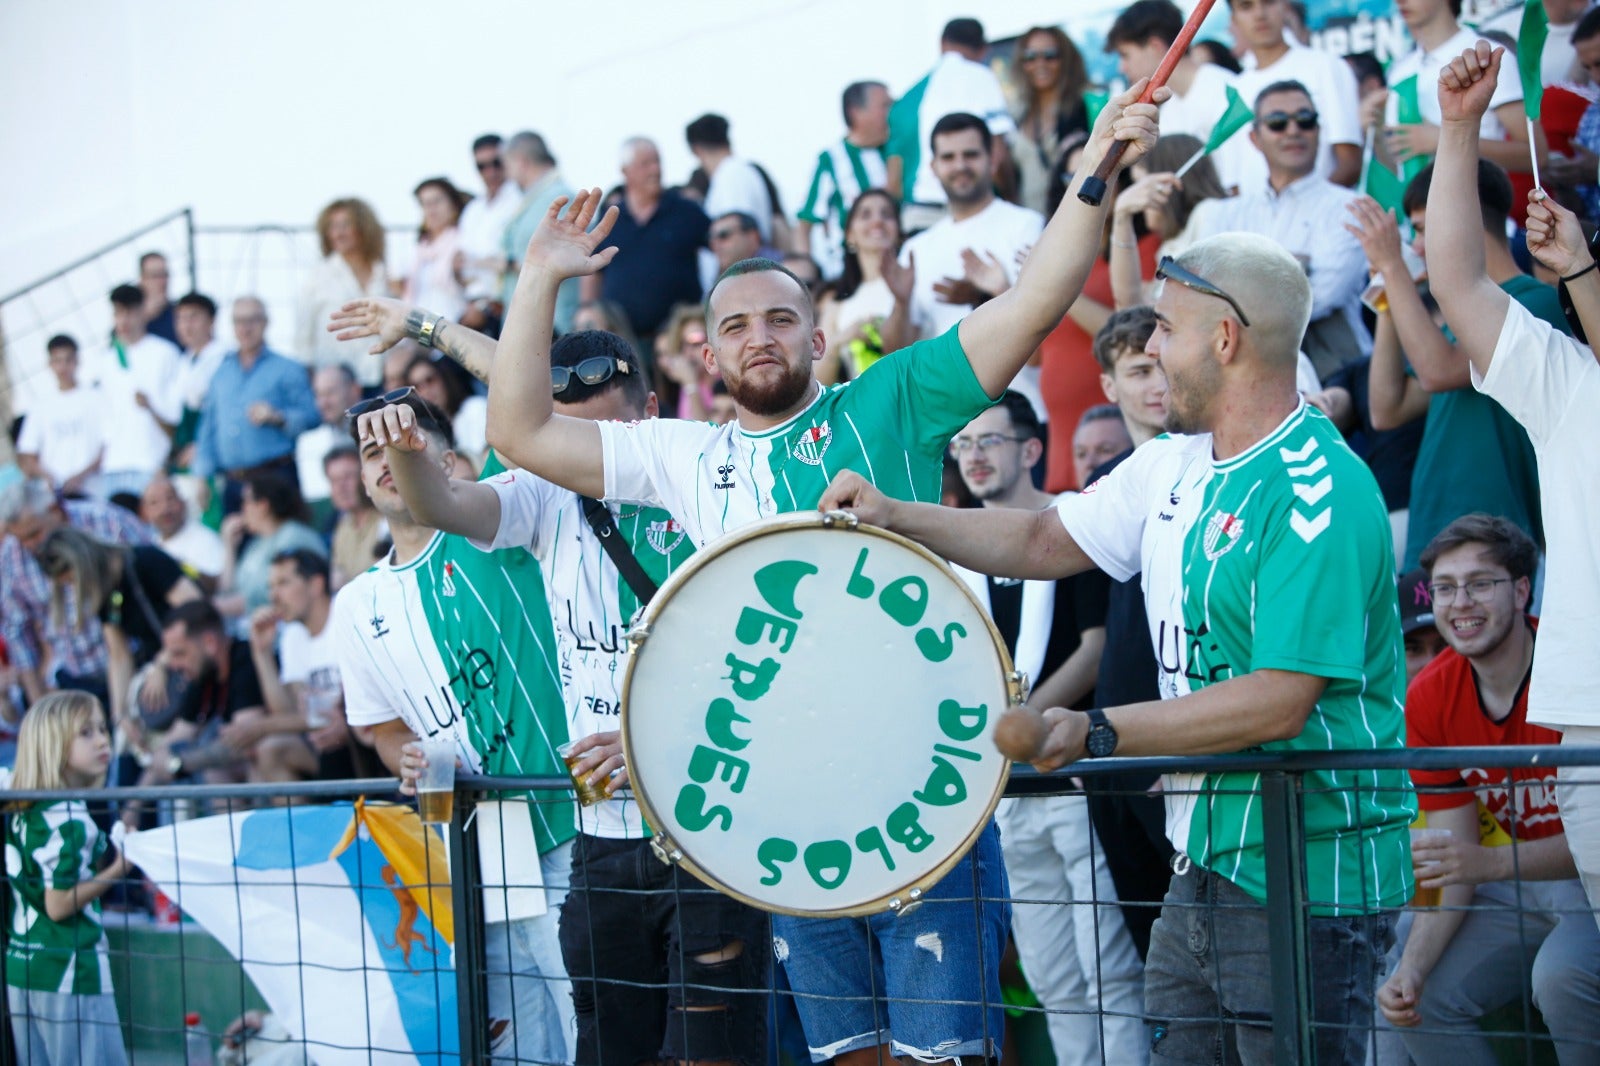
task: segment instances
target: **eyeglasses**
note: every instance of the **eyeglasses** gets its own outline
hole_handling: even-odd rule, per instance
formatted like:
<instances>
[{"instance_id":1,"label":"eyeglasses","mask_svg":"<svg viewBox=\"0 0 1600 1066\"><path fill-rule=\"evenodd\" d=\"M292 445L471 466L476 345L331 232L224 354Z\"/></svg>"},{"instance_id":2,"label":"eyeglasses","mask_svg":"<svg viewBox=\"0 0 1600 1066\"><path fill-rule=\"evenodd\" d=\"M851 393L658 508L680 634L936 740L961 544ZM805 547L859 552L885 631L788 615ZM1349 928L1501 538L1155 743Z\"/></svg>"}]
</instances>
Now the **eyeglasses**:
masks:
<instances>
[{"instance_id":1,"label":"eyeglasses","mask_svg":"<svg viewBox=\"0 0 1600 1066\"><path fill-rule=\"evenodd\" d=\"M1442 604L1453 604L1456 600L1458 591L1464 589L1470 601L1480 603L1487 603L1497 585L1514 581L1510 578L1491 579L1479 578L1458 585L1447 583L1430 584L1428 588L1435 606Z\"/></svg>"},{"instance_id":2,"label":"eyeglasses","mask_svg":"<svg viewBox=\"0 0 1600 1066\"><path fill-rule=\"evenodd\" d=\"M499 156L489 160L476 162L476 168L480 173L490 169L499 169L503 167L503 161Z\"/></svg>"},{"instance_id":3,"label":"eyeglasses","mask_svg":"<svg viewBox=\"0 0 1600 1066\"><path fill-rule=\"evenodd\" d=\"M1314 109L1303 108L1291 113L1276 111L1270 112L1259 119L1257 123L1274 133L1283 133L1292 121L1299 131L1306 132L1317 129L1319 124L1319 115Z\"/></svg>"},{"instance_id":4,"label":"eyeglasses","mask_svg":"<svg viewBox=\"0 0 1600 1066\"><path fill-rule=\"evenodd\" d=\"M986 452L997 449L1003 444L1009 442L1019 442L1024 438L1017 438L994 432L971 437L956 437L949 442L949 450L952 455L963 455L975 449L980 449Z\"/></svg>"},{"instance_id":5,"label":"eyeglasses","mask_svg":"<svg viewBox=\"0 0 1600 1066\"><path fill-rule=\"evenodd\" d=\"M1250 323L1238 302L1230 295L1212 283L1183 268L1171 256L1164 256L1160 261L1155 276L1158 280L1172 280L1192 290L1224 300L1230 305L1242 325L1248 327Z\"/></svg>"},{"instance_id":6,"label":"eyeglasses","mask_svg":"<svg viewBox=\"0 0 1600 1066\"><path fill-rule=\"evenodd\" d=\"M1060 59L1060 52L1053 50L1045 50L1037 51L1032 50L1021 53L1021 61L1025 63L1040 61L1054 62Z\"/></svg>"},{"instance_id":7,"label":"eyeglasses","mask_svg":"<svg viewBox=\"0 0 1600 1066\"><path fill-rule=\"evenodd\" d=\"M595 356L583 360L572 367L551 367L553 396L560 397L573 383L574 378L583 385L592 386L601 384L618 374L626 376L632 373L632 368L627 362L615 357Z\"/></svg>"},{"instance_id":8,"label":"eyeglasses","mask_svg":"<svg viewBox=\"0 0 1600 1066\"><path fill-rule=\"evenodd\" d=\"M351 421L366 413L380 409L385 406L398 403L416 395L417 391L415 387L407 385L361 401L348 408L345 412L345 418Z\"/></svg>"}]
</instances>

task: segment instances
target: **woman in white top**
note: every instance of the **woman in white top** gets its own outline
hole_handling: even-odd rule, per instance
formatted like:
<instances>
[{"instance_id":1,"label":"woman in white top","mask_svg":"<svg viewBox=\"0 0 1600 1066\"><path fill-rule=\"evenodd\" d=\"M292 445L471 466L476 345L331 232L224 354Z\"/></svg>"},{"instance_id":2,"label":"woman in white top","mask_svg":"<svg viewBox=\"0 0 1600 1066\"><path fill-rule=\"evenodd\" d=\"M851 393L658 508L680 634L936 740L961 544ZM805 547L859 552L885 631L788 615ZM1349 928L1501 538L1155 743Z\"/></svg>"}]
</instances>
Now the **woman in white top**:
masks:
<instances>
[{"instance_id":1,"label":"woman in white top","mask_svg":"<svg viewBox=\"0 0 1600 1066\"><path fill-rule=\"evenodd\" d=\"M404 280L404 300L413 306L424 307L453 321L459 320L467 302L460 265L462 261L459 222L462 210L472 197L456 187L445 177L424 179L413 192L423 213L413 265Z\"/></svg>"},{"instance_id":2,"label":"woman in white top","mask_svg":"<svg viewBox=\"0 0 1600 1066\"><path fill-rule=\"evenodd\" d=\"M378 384L381 377L382 364L368 353L369 343L364 340L339 341L326 329L331 313L350 301L366 297L390 297L385 261L385 234L372 209L361 199L347 198L329 203L318 216L317 228L324 257L310 276L302 293L295 355L314 369L342 362L355 369L364 387Z\"/></svg>"},{"instance_id":3,"label":"woman in white top","mask_svg":"<svg viewBox=\"0 0 1600 1066\"><path fill-rule=\"evenodd\" d=\"M818 313L827 343L826 353L816 370L818 380L826 384L858 377L882 356L903 346L911 339L905 298L898 301L884 276L884 263L896 263L902 241L898 202L884 189L870 189L859 194L846 218L844 266L840 277L822 297Z\"/></svg>"}]
</instances>

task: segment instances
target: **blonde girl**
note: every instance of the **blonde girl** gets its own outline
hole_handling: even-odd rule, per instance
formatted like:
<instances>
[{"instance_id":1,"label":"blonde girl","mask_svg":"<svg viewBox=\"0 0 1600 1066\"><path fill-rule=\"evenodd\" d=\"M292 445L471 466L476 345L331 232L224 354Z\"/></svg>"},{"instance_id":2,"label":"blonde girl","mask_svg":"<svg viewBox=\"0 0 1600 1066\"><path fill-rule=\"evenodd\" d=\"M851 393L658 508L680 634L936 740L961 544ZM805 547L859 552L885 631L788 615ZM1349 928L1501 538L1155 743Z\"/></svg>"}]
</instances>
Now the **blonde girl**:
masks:
<instances>
[{"instance_id":1,"label":"blonde girl","mask_svg":"<svg viewBox=\"0 0 1600 1066\"><path fill-rule=\"evenodd\" d=\"M127 1062L111 985L106 939L99 918L99 898L127 873L131 866L121 854L105 865L109 841L93 821L83 799L65 797L59 800L9 803L6 815L6 858L10 879L12 923L4 963L11 1024L19 1060L38 1066L64 1066L88 1063L118 1065ZM103 786L113 750L102 706L94 696L76 690L49 694L28 710L21 723L12 789L79 791Z\"/></svg>"}]
</instances>

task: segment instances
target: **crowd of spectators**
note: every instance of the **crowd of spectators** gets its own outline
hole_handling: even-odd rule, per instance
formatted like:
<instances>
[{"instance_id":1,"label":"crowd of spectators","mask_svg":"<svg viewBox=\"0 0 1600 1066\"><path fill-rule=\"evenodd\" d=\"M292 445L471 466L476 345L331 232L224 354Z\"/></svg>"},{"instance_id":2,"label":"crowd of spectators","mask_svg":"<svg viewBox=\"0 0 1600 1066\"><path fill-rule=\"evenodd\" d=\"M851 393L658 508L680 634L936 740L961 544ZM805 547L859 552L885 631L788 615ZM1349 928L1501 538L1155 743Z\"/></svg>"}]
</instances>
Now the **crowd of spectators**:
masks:
<instances>
[{"instance_id":1,"label":"crowd of spectators","mask_svg":"<svg viewBox=\"0 0 1600 1066\"><path fill-rule=\"evenodd\" d=\"M1460 24L1460 0L1410 0L1399 9L1416 46L1388 65L1308 47L1289 0L1230 0L1234 48L1201 41L1173 69L1156 147L1122 178L1084 290L995 407L955 439L947 464L947 502L1040 509L1056 494L1082 489L1162 430L1167 402L1163 369L1145 350L1159 265L1200 239L1237 230L1269 237L1302 264L1312 291L1311 322L1300 344L1298 388L1371 467L1389 515L1410 693L1412 747L1560 742L1560 735L1528 719L1527 689L1544 581L1550 496L1582 489L1541 479L1541 454L1522 417L1493 399L1429 282L1430 193L1441 136L1440 71L1485 33L1509 50L1482 120L1475 172L1484 264L1494 285L1556 333L1572 334L1579 316L1527 235L1532 172L1590 235L1600 224L1600 13L1583 0L1547 0L1543 124L1525 124L1510 22L1476 30ZM0 637L4 643L0 756L29 706L57 688L97 694L119 739L112 782L287 781L380 775L388 765L368 728L347 725L330 620L339 590L390 550L388 522L369 496L346 412L364 398L408 388L453 427L453 474L471 480L487 472L488 364L406 339L382 354L328 327L338 309L360 298L394 298L494 339L502 327L529 240L555 200L574 193L543 136L528 130L471 142L481 191L429 176L414 187L420 221L414 258L390 262L378 217L357 197L334 199L315 220L322 253L293 309L241 295L229 306L231 339L219 336L217 303L198 291L171 301L166 257L150 251L110 294L110 338L55 336L46 345L54 385L13 428L18 464L0 474ZM609 266L562 284L553 314L557 333L601 329L624 339L666 417L727 423L735 409L708 353L705 293L728 266L756 257L780 262L813 291L824 342L815 373L825 386L866 376L883 356L944 332L1013 285L1068 187L1105 96L1069 33L1050 25L1025 30L1001 64L974 18L948 24L929 74L906 88L863 77L841 93L842 135L820 148L797 212L787 214L771 174L739 151L727 118L704 113L682 132L698 169L669 184L654 140L636 135L620 142ZM1546 946L1488 988L1462 986L1511 936L1504 921L1433 914L1418 919L1376 996L1391 1024L1454 1026L1453 1037L1406 1037L1404 1050L1420 1063L1460 1055L1483 1008L1514 1000L1527 980L1558 1041L1595 1012L1596 929L1563 836L1552 771L1529 775L1546 803L1508 808L1504 785L1468 771L1416 774L1417 785L1459 789L1424 801L1430 823L1464 838L1415 859L1447 863L1500 836L1540 846L1517 875L1499 866L1454 880L1444 902L1532 916ZM1086 846L1063 858L1078 898L1158 902L1170 850L1155 815L1093 796L1015 809L1004 828L1013 889L1053 899L1013 836L1049 852L1064 825ZM1081 960L1054 957L1075 935L1019 908L1013 927L1025 966L1052 1010L1136 1012L1153 907L1077 929ZM1078 683L1062 704L1100 706L1156 696L1127 680L1151 664L1137 582L1074 584ZM1149 75L1184 23L1171 0L1137 0L1118 15L1106 39L1129 82ZM1135 1062L1148 1050L1112 1023L1096 1036L1062 1023L1054 1028L1059 1062L1085 1050ZM1251 119L1212 152L1201 151L1235 93ZM295 316L292 352L267 347L268 314ZM1398 203L1370 198L1372 167L1400 177ZM123 820L148 826L161 812L129 805ZM1548 883L1525 900L1518 876Z\"/></svg>"}]
</instances>

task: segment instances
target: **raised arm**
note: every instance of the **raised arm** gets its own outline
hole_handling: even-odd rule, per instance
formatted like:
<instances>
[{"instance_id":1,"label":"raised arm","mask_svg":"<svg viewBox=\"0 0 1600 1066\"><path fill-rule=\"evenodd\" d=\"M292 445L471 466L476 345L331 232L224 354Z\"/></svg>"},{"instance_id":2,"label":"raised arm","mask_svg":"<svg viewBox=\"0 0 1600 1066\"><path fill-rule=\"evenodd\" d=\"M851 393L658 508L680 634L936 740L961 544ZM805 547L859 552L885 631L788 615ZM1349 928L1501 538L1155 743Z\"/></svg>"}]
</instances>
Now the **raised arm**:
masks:
<instances>
[{"instance_id":1,"label":"raised arm","mask_svg":"<svg viewBox=\"0 0 1600 1066\"><path fill-rule=\"evenodd\" d=\"M1479 150L1479 123L1493 95L1505 51L1480 41L1440 71L1438 87L1442 123L1426 215L1429 271L1433 292L1460 346L1480 375L1487 373L1507 312L1510 297L1487 276L1476 175Z\"/></svg>"},{"instance_id":2,"label":"raised arm","mask_svg":"<svg viewBox=\"0 0 1600 1066\"><path fill-rule=\"evenodd\" d=\"M601 199L600 189L580 191L563 218L566 197L556 199L530 241L501 336L489 399L487 434L490 445L508 461L575 492L597 498L604 496L605 482L600 432L596 422L557 415L553 409L550 360L557 290L565 279L592 274L604 268L616 254L616 247L595 251L608 235L619 211L612 206L591 232L589 228Z\"/></svg>"},{"instance_id":3,"label":"raised arm","mask_svg":"<svg viewBox=\"0 0 1600 1066\"><path fill-rule=\"evenodd\" d=\"M979 307L960 322L960 341L984 390L995 399L1007 388L1038 346L1078 298L1100 248L1105 222L1106 205L1091 207L1079 201L1076 194L1084 178L1092 174L1115 140L1131 142L1120 160L1120 167L1130 166L1155 143L1157 105L1171 93L1164 87L1156 92L1157 103L1136 103L1147 82L1143 79L1110 102L1100 113L1078 168L1077 177L1037 242L1013 287Z\"/></svg>"},{"instance_id":4,"label":"raised arm","mask_svg":"<svg viewBox=\"0 0 1600 1066\"><path fill-rule=\"evenodd\" d=\"M835 477L817 505L820 511L846 510L865 523L887 529L918 541L943 558L980 573L1023 579L1055 579L1090 569L1095 565L1070 536L1053 508L1037 512L1024 509L960 509L890 500L859 474L847 471Z\"/></svg>"},{"instance_id":5,"label":"raised arm","mask_svg":"<svg viewBox=\"0 0 1600 1066\"><path fill-rule=\"evenodd\" d=\"M433 347L460 365L479 380L487 385L496 350L496 342L486 335L400 300L384 298L366 298L347 303L331 315L327 328L341 341L371 337L376 338L368 351L374 355L383 353L405 338L421 341L426 329Z\"/></svg>"},{"instance_id":6,"label":"raised arm","mask_svg":"<svg viewBox=\"0 0 1600 1066\"><path fill-rule=\"evenodd\" d=\"M361 439L373 439L386 446L388 466L396 488L415 520L423 525L486 543L493 542L501 523L501 508L497 492L486 483L451 478L426 454L427 439L415 426L415 414L411 406L400 403L362 414L356 422Z\"/></svg>"},{"instance_id":7,"label":"raised arm","mask_svg":"<svg viewBox=\"0 0 1600 1066\"><path fill-rule=\"evenodd\" d=\"M1530 192L1527 219L1527 240L1530 251L1541 263L1567 281L1567 291L1591 344L1600 341L1600 275L1581 226L1575 215L1536 188Z\"/></svg>"}]
</instances>

